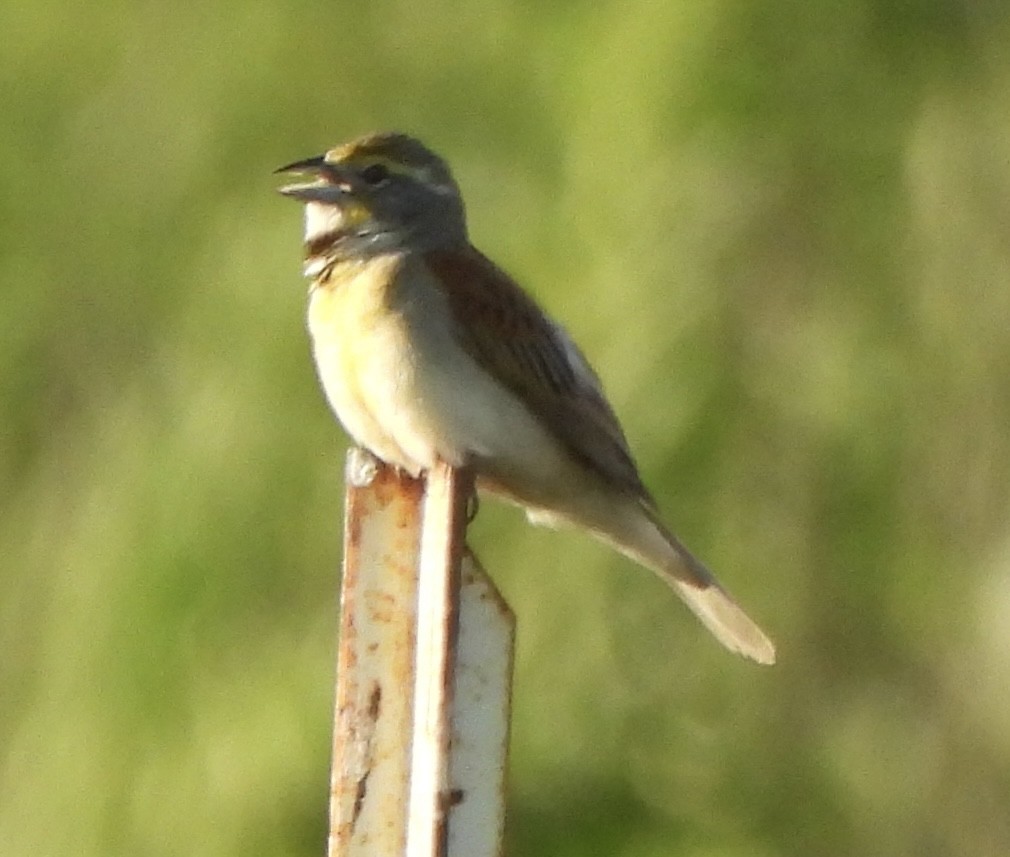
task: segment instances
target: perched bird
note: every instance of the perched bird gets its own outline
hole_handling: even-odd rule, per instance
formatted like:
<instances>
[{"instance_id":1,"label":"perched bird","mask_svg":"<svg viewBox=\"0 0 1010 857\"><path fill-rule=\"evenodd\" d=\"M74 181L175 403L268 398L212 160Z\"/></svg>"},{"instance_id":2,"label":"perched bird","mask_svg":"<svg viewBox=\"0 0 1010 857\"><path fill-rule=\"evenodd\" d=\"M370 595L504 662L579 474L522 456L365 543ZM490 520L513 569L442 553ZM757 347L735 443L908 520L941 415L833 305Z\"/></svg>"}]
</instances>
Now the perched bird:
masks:
<instances>
[{"instance_id":1,"label":"perched bird","mask_svg":"<svg viewBox=\"0 0 1010 857\"><path fill-rule=\"evenodd\" d=\"M599 379L570 337L503 271L469 243L462 195L446 163L416 139L397 132L363 137L277 171L307 175L312 180L282 187L280 193L305 203L305 276L310 279L308 322L319 377L332 409L354 441L384 461L417 476L441 461L474 470L478 489L522 505L533 523L581 527L664 578L725 647L766 665L775 662L775 647L697 559L662 525L654 502L641 480L618 421L603 393Z\"/></svg>"}]
</instances>

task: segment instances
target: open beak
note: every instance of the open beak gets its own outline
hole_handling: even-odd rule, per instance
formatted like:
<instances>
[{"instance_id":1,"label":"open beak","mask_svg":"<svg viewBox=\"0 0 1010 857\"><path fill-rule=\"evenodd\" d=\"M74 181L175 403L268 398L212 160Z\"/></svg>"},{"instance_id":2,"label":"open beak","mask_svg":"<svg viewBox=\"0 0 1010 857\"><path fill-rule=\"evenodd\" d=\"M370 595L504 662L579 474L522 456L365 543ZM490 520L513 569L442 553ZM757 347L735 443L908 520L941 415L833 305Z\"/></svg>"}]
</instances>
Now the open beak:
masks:
<instances>
[{"instance_id":1,"label":"open beak","mask_svg":"<svg viewBox=\"0 0 1010 857\"><path fill-rule=\"evenodd\" d=\"M285 165L276 169L273 174L293 172L312 172L319 173L327 166L324 154L319 156L308 158Z\"/></svg>"},{"instance_id":2,"label":"open beak","mask_svg":"<svg viewBox=\"0 0 1010 857\"><path fill-rule=\"evenodd\" d=\"M315 181L306 183L296 183L283 186L277 190L280 194L305 202L315 202L336 204L345 199L350 188L347 180L342 177L338 168L326 161L324 154L291 163L275 170L275 174L284 173L302 173L317 177Z\"/></svg>"}]
</instances>

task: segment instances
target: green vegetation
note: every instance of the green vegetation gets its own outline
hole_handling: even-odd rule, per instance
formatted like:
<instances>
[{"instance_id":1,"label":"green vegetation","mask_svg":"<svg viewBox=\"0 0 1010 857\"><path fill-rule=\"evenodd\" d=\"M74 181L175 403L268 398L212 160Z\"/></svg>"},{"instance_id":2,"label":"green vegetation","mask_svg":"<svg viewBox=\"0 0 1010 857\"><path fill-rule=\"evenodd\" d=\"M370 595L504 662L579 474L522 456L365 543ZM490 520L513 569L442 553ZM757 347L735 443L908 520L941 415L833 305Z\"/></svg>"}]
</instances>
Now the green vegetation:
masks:
<instances>
[{"instance_id":1,"label":"green vegetation","mask_svg":"<svg viewBox=\"0 0 1010 857\"><path fill-rule=\"evenodd\" d=\"M656 580L579 535L530 529L516 512L485 503L470 539L518 613L520 626L510 803L510 854L735 857L855 855L993 857L1010 853L1010 25L1002 3L943 0L751 3L329 4L267 1L250 4L3 4L0 17L4 120L0 125L0 569L0 855L303 856L323 854L344 443L316 388L302 318L301 211L275 194L272 168L378 127L412 131L450 158L467 197L474 241L508 268L567 325L599 368L654 492L673 525L779 643L780 665L765 671L724 653Z\"/></svg>"}]
</instances>

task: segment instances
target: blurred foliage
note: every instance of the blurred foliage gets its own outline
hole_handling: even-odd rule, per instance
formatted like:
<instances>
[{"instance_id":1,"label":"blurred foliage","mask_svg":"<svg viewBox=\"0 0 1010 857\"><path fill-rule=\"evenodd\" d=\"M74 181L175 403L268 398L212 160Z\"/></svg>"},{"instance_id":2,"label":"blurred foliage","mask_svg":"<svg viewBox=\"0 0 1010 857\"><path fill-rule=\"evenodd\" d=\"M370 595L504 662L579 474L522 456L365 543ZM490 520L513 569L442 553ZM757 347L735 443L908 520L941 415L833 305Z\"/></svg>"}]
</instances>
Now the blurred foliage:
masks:
<instances>
[{"instance_id":1,"label":"blurred foliage","mask_svg":"<svg viewBox=\"0 0 1010 857\"><path fill-rule=\"evenodd\" d=\"M3 4L0 61L0 274L5 292L0 328L0 850L2 855L318 855L324 848L343 440L317 392L303 330L299 210L274 194L271 168L370 129L414 131L450 159L465 190L475 242L517 275L572 330L600 369L654 491L675 525L779 642L781 665L765 671L724 654L653 578L576 534L533 531L516 512L486 504L470 538L520 616L508 848L511 855L1008 855L1010 838L1010 20L995 0L553 3L226 3Z\"/></svg>"}]
</instances>

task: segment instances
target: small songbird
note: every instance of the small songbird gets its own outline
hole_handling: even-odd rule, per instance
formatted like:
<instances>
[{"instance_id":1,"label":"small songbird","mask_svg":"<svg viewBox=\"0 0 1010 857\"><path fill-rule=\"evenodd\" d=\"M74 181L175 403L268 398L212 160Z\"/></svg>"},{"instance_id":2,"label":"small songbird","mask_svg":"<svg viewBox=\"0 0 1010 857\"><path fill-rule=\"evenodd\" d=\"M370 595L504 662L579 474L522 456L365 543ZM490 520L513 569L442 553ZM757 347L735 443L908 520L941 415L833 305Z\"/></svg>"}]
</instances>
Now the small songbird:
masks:
<instances>
[{"instance_id":1,"label":"small songbird","mask_svg":"<svg viewBox=\"0 0 1010 857\"><path fill-rule=\"evenodd\" d=\"M308 322L319 377L332 409L353 440L382 460L417 477L440 462L473 469L479 491L500 496L523 507L533 523L581 527L665 579L725 647L766 665L775 662L775 647L701 563L662 525L654 502L640 478L622 430L595 373L569 336L504 272L469 243L461 193L446 163L413 137L397 133L369 135L277 170L308 175L311 181L284 186L279 192L305 203L305 276L310 279Z\"/></svg>"}]
</instances>

